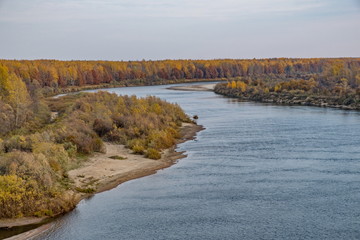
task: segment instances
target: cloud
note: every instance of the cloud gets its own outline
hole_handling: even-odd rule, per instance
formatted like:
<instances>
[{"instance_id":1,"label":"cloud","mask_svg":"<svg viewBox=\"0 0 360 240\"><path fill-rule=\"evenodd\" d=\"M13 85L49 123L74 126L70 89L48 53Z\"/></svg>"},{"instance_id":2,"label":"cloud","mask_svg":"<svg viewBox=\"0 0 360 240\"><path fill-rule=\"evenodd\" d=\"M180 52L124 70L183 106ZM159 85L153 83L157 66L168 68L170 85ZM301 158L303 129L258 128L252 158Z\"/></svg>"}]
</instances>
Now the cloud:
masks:
<instances>
[{"instance_id":1,"label":"cloud","mask_svg":"<svg viewBox=\"0 0 360 240\"><path fill-rule=\"evenodd\" d=\"M74 20L78 19L82 20L93 19L103 20L131 18L185 18L217 20L224 19L254 17L269 15L290 14L299 13L320 8L325 6L326 1L295 0L291 1L287 0L226 0L219 1L215 0L137 0L65 0L61 1L51 0L34 0L30 1L22 0L2 0L4 4L0 9L0 21L26 22L33 21L49 21Z\"/></svg>"},{"instance_id":2,"label":"cloud","mask_svg":"<svg viewBox=\"0 0 360 240\"><path fill-rule=\"evenodd\" d=\"M357 41L360 36L358 25L360 18L358 4L360 0L199 0L0 0L0 28L2 32L0 40L0 51L3 58L31 58L92 59L115 59L208 58L224 58L229 57L240 58L288 56L350 56L359 55L360 51Z\"/></svg>"}]
</instances>

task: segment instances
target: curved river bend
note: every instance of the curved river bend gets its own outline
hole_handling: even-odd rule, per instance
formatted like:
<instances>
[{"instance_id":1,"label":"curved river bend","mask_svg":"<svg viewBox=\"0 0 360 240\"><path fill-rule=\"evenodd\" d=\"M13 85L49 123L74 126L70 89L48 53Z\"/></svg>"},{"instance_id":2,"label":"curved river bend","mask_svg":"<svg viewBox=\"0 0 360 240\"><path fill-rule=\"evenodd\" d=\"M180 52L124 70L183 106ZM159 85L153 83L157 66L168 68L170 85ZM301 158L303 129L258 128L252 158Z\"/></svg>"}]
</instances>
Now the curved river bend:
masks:
<instances>
[{"instance_id":1,"label":"curved river bend","mask_svg":"<svg viewBox=\"0 0 360 240\"><path fill-rule=\"evenodd\" d=\"M199 114L199 121L206 129L198 134L197 139L180 145L178 150L187 152L188 156L177 164L154 175L127 182L112 190L97 195L87 200L82 201L74 211L55 221L55 226L35 239L228 239L360 239L360 112L299 106L279 106L245 102L223 97L210 92L196 92L167 90L165 86L123 88L106 90L115 93L141 96L152 95L177 103L190 115Z\"/></svg>"}]
</instances>

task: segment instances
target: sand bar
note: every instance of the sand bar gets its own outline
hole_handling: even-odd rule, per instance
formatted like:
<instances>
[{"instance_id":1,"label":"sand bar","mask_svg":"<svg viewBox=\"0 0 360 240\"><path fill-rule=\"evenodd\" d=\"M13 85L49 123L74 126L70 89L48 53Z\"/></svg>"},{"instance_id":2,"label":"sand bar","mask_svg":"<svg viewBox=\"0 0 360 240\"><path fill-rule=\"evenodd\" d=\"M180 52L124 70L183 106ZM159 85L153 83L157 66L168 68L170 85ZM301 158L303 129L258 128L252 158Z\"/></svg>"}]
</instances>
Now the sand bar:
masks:
<instances>
[{"instance_id":1,"label":"sand bar","mask_svg":"<svg viewBox=\"0 0 360 240\"><path fill-rule=\"evenodd\" d=\"M91 194L73 192L76 196L78 202L85 198L97 193L112 189L122 183L130 180L150 175L155 173L159 170L169 167L177 162L177 160L186 157L184 153L175 151L176 145L169 149L163 151L161 159L157 160L148 159L141 155L132 154L131 151L124 146L110 143L105 143L106 153L96 153L91 157L79 168L69 171L69 176L74 182L74 186L80 188L91 188L96 191ZM10 219L0 220L0 228L9 228L13 227L40 223L49 219L43 218L35 218L30 218ZM181 139L178 138L177 145L186 141L195 139L196 133L204 129L201 125L187 123L183 123L181 130ZM47 230L53 226L50 222L37 228L7 239L27 239ZM113 156L121 156L123 160L109 158Z\"/></svg>"},{"instance_id":2,"label":"sand bar","mask_svg":"<svg viewBox=\"0 0 360 240\"><path fill-rule=\"evenodd\" d=\"M178 86L170 87L166 89L174 90L189 91L213 91L215 87L216 83L212 83L208 84L198 84L194 85Z\"/></svg>"}]
</instances>

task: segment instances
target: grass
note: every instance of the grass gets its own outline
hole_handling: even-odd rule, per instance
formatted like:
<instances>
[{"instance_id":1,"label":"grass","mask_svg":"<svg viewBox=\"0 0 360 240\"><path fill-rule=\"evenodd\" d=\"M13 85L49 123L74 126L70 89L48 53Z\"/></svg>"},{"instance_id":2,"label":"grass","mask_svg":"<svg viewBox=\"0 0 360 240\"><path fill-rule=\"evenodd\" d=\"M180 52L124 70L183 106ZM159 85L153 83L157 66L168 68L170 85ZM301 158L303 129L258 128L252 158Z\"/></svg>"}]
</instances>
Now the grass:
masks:
<instances>
[{"instance_id":1,"label":"grass","mask_svg":"<svg viewBox=\"0 0 360 240\"><path fill-rule=\"evenodd\" d=\"M109 157L110 159L119 160L125 160L128 158L116 155L115 156L111 156Z\"/></svg>"},{"instance_id":2,"label":"grass","mask_svg":"<svg viewBox=\"0 0 360 240\"><path fill-rule=\"evenodd\" d=\"M75 190L82 193L94 193L95 191L95 189L93 188L82 188L76 187Z\"/></svg>"}]
</instances>

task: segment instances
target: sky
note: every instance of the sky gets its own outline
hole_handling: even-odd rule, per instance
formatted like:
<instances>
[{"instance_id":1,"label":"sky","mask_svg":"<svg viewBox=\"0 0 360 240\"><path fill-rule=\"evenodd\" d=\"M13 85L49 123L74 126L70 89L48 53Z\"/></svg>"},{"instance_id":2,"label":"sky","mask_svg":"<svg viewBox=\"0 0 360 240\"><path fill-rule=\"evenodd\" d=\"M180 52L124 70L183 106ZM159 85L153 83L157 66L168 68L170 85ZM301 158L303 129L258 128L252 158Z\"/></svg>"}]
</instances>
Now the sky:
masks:
<instances>
[{"instance_id":1,"label":"sky","mask_svg":"<svg viewBox=\"0 0 360 240\"><path fill-rule=\"evenodd\" d=\"M291 57L299 58L320 57L360 57L360 0L0 0L0 59L49 59L72 60L138 60L183 59L214 59L233 58L237 59Z\"/></svg>"}]
</instances>

